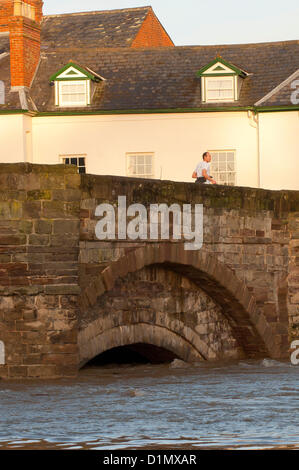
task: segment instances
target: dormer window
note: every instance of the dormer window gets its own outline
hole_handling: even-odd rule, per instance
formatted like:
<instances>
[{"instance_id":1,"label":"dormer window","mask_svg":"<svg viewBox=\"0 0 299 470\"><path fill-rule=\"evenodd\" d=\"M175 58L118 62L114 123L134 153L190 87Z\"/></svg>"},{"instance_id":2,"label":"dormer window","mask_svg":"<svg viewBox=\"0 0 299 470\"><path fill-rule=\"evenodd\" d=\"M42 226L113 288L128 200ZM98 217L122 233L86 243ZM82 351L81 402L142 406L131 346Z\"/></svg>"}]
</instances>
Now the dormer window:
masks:
<instances>
[{"instance_id":1,"label":"dormer window","mask_svg":"<svg viewBox=\"0 0 299 470\"><path fill-rule=\"evenodd\" d=\"M202 101L206 103L212 103L233 102L238 100L243 79L248 75L248 73L226 62L221 58L219 57L198 71L197 76L201 77L201 87Z\"/></svg>"},{"instance_id":2,"label":"dormer window","mask_svg":"<svg viewBox=\"0 0 299 470\"><path fill-rule=\"evenodd\" d=\"M234 77L205 77L205 97L207 102L216 101L235 101L235 88Z\"/></svg>"},{"instance_id":3,"label":"dormer window","mask_svg":"<svg viewBox=\"0 0 299 470\"><path fill-rule=\"evenodd\" d=\"M70 62L49 79L55 85L55 105L61 107L85 107L91 104L92 95L91 97L92 84L104 80L103 78L89 69Z\"/></svg>"},{"instance_id":4,"label":"dormer window","mask_svg":"<svg viewBox=\"0 0 299 470\"><path fill-rule=\"evenodd\" d=\"M86 106L90 104L90 82L87 80L78 80L74 81L64 81L56 82L56 88L57 105L63 107Z\"/></svg>"}]
</instances>

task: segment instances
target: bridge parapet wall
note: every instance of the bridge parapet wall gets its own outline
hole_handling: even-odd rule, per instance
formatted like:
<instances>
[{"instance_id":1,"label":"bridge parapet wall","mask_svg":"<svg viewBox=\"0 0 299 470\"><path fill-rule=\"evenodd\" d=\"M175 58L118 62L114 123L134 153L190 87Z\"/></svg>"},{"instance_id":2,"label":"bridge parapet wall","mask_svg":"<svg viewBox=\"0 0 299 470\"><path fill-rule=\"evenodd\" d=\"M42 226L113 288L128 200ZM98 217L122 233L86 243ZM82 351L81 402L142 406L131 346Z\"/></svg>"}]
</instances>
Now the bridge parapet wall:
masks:
<instances>
[{"instance_id":1,"label":"bridge parapet wall","mask_svg":"<svg viewBox=\"0 0 299 470\"><path fill-rule=\"evenodd\" d=\"M299 338L299 279L298 275L299 223L299 191L268 191L249 188L201 186L189 183L136 179L107 176L78 175L76 168L60 165L0 164L0 378L29 378L71 376L76 374L79 366L78 335L97 297L111 289L116 278L165 260L185 266L181 275L188 277L188 269L199 270L205 259L206 272L197 278L204 283L208 272L216 283L207 295L225 295L232 279L232 291L238 287L236 294L251 319L256 319L256 328L271 350L273 357L287 357L290 340ZM102 203L111 203L117 210L118 196L127 196L127 206L133 203L141 203L149 210L151 204L204 204L204 243L199 255L193 254L197 261L193 263L192 252L185 256L181 240L113 240L99 241L94 232L99 218L95 216L96 207ZM116 260L122 272L113 272ZM180 265L167 266L174 269L180 274ZM150 256L150 262L145 261L146 249ZM236 323L231 331L237 332L238 327ZM224 302L229 309L229 302L229 297ZM102 288L102 275L106 284ZM136 253L141 247L145 251ZM247 347L251 348L250 338Z\"/></svg>"},{"instance_id":2,"label":"bridge parapet wall","mask_svg":"<svg viewBox=\"0 0 299 470\"><path fill-rule=\"evenodd\" d=\"M299 193L295 191L273 191L250 188L196 185L187 183L133 179L108 176L82 175L82 186L80 252L82 287L87 286L92 278L104 270L112 262L143 246L164 246L169 240L126 240L98 241L95 234L95 229L98 218L94 215L98 204L107 203L114 205L117 223L118 196L127 196L127 206L136 203L144 204L149 213L150 204L193 204L204 204L204 240L202 251L209 253L234 273L239 280L243 282L256 300L258 310L271 326L273 347L276 357L286 357L289 353L290 338L294 336L298 319L298 309L293 283L298 284L295 252L297 248L293 227L297 227L298 221ZM170 243L182 243L172 239ZM90 288L89 295L93 295Z\"/></svg>"},{"instance_id":3,"label":"bridge parapet wall","mask_svg":"<svg viewBox=\"0 0 299 470\"><path fill-rule=\"evenodd\" d=\"M55 377L73 375L77 373L77 308L80 289L78 283L79 219L80 203L80 178L75 168L66 168L62 166L19 164L0 164L0 337L5 349L0 371L0 378L24 378Z\"/></svg>"}]
</instances>

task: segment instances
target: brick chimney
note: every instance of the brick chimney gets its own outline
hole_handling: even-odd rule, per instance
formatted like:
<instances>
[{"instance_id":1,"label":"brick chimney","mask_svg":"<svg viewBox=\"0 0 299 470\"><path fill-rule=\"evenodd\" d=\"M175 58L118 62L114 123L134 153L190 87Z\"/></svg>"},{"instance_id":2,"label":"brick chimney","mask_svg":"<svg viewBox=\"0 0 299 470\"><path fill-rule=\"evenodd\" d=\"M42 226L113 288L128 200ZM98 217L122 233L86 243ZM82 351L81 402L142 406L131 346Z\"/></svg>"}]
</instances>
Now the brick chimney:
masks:
<instances>
[{"instance_id":1,"label":"brick chimney","mask_svg":"<svg viewBox=\"0 0 299 470\"><path fill-rule=\"evenodd\" d=\"M14 15L13 14L13 1L11 0L0 0L0 33L8 32L8 26L9 18Z\"/></svg>"},{"instance_id":2,"label":"brick chimney","mask_svg":"<svg viewBox=\"0 0 299 470\"><path fill-rule=\"evenodd\" d=\"M9 12L9 2L12 14L8 20L8 28L10 39L10 52L11 74L11 87L30 87L32 81L39 62L40 56L41 28L43 0L13 0L5 2Z\"/></svg>"}]
</instances>

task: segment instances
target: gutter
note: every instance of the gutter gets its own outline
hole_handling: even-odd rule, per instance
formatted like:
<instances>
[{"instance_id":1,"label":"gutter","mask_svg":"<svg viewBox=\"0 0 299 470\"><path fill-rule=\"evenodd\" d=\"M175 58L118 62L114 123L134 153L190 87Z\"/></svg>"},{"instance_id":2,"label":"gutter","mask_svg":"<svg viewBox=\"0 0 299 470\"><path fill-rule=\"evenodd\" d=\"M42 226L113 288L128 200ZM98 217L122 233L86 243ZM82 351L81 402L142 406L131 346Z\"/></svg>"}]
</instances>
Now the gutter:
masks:
<instances>
[{"instance_id":1,"label":"gutter","mask_svg":"<svg viewBox=\"0 0 299 470\"><path fill-rule=\"evenodd\" d=\"M30 116L35 118L36 112L30 111L27 109L5 109L1 110L0 108L0 115L10 115L25 114Z\"/></svg>"},{"instance_id":2,"label":"gutter","mask_svg":"<svg viewBox=\"0 0 299 470\"><path fill-rule=\"evenodd\" d=\"M88 115L127 115L150 114L183 114L198 113L221 112L241 112L250 110L254 111L254 107L248 106L250 107L237 107L215 108L181 108L159 109L148 109L114 110L104 110L96 111L98 110L82 111L65 111L41 112L37 112L36 117L51 116L65 116Z\"/></svg>"},{"instance_id":3,"label":"gutter","mask_svg":"<svg viewBox=\"0 0 299 470\"><path fill-rule=\"evenodd\" d=\"M246 112L251 111L255 114L259 113L293 111L299 111L299 105L292 105L288 106L258 107L255 106L237 107L199 108L184 108L142 109L108 110L96 110L74 111L54 111L50 112L48 111L44 112L32 111L21 109L0 109L0 114L23 114L25 113L33 117L69 116L100 115L120 115L165 114L180 114L222 112Z\"/></svg>"},{"instance_id":4,"label":"gutter","mask_svg":"<svg viewBox=\"0 0 299 470\"><path fill-rule=\"evenodd\" d=\"M259 106L255 107L256 112L263 113L270 112L289 111L299 111L299 105L286 105L284 106L273 106L267 107Z\"/></svg>"}]
</instances>

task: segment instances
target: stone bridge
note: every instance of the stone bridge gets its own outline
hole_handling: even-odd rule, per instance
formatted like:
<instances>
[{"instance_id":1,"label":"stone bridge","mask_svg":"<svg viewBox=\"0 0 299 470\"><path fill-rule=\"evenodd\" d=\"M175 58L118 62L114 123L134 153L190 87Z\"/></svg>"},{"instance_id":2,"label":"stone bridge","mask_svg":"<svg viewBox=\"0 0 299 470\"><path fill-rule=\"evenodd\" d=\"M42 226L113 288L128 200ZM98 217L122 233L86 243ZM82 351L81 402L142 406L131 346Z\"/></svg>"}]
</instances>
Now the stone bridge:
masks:
<instances>
[{"instance_id":1,"label":"stone bridge","mask_svg":"<svg viewBox=\"0 0 299 470\"><path fill-rule=\"evenodd\" d=\"M102 354L112 350L121 355L126 348L153 362L166 361L179 358L185 361L219 361L269 357L283 360L289 358L291 341L299 337L299 191L272 191L249 188L197 185L190 183L124 178L111 176L77 175L76 168L60 165L0 164L0 378L50 378L76 375L80 367ZM101 241L95 237L95 229L100 217L95 216L97 206L103 203L118 206L118 196L127 196L127 205L140 202L149 210L151 204L204 204L204 228L203 247L196 251L185 251L183 240L126 240L122 237Z\"/></svg>"}]
</instances>

